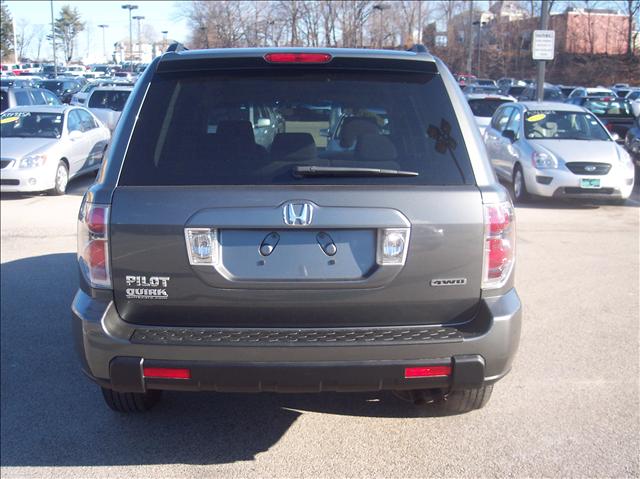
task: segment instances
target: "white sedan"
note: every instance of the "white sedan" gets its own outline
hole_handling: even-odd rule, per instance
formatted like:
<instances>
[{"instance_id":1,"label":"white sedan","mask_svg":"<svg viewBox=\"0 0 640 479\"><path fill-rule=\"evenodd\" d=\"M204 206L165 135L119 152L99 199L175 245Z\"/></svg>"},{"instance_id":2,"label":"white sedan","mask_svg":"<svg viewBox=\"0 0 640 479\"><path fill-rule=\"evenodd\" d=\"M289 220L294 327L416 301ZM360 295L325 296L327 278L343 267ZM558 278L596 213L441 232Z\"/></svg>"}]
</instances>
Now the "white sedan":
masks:
<instances>
[{"instance_id":1,"label":"white sedan","mask_svg":"<svg viewBox=\"0 0 640 479\"><path fill-rule=\"evenodd\" d=\"M619 145L594 114L576 105L546 102L522 102L502 105L495 113L484 135L487 152L495 171L500 178L513 184L514 201L524 203L531 195L560 198L606 199L616 203L624 202L631 194L634 183L634 166L628 153Z\"/></svg>"},{"instance_id":2,"label":"white sedan","mask_svg":"<svg viewBox=\"0 0 640 479\"><path fill-rule=\"evenodd\" d=\"M8 109L0 115L0 136L2 143L0 163L0 192L32 192L47 191L55 195L65 194L68 179L99 169L111 135L109 130L90 112L84 108L65 105L55 106L43 106L33 105Z\"/></svg>"}]
</instances>

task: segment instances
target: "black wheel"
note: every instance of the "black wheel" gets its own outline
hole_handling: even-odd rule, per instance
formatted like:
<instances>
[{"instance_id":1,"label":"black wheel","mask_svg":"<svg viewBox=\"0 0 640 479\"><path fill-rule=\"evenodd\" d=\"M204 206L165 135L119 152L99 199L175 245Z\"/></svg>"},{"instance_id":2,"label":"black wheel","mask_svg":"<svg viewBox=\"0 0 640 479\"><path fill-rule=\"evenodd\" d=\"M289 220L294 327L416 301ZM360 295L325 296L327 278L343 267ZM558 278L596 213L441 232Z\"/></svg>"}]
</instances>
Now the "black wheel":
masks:
<instances>
[{"instance_id":1,"label":"black wheel","mask_svg":"<svg viewBox=\"0 0 640 479\"><path fill-rule=\"evenodd\" d=\"M59 196L65 194L69 178L69 172L67 167L64 161L59 161L56 171L55 177L54 188L50 192L51 195Z\"/></svg>"},{"instance_id":2,"label":"black wheel","mask_svg":"<svg viewBox=\"0 0 640 479\"><path fill-rule=\"evenodd\" d=\"M530 195L527 190L524 175L522 169L520 165L516 165L513 174L512 182L513 188L513 195L514 203L524 203L530 200Z\"/></svg>"},{"instance_id":3,"label":"black wheel","mask_svg":"<svg viewBox=\"0 0 640 479\"><path fill-rule=\"evenodd\" d=\"M468 389L452 391L446 394L439 390L422 390L400 391L394 392L398 397L411 402L418 407L425 409L425 412L431 412L437 415L450 415L463 414L475 410L480 409L486 405L491 396L493 385L487 385L477 389Z\"/></svg>"},{"instance_id":4,"label":"black wheel","mask_svg":"<svg viewBox=\"0 0 640 479\"><path fill-rule=\"evenodd\" d=\"M156 390L151 390L144 393L124 393L105 388L101 388L103 397L108 407L114 411L124 413L131 413L144 412L149 410L160 400L162 391Z\"/></svg>"}]
</instances>

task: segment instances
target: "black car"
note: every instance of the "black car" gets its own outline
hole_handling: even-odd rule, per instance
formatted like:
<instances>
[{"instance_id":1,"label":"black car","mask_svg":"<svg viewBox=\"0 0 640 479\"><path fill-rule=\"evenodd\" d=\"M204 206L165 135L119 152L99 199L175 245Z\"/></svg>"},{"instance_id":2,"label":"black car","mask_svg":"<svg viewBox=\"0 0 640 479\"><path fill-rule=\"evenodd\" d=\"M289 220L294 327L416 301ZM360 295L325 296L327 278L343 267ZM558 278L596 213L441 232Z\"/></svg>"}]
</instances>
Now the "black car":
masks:
<instances>
[{"instance_id":1,"label":"black car","mask_svg":"<svg viewBox=\"0 0 640 479\"><path fill-rule=\"evenodd\" d=\"M543 100L553 102L564 102L565 97L560 88L556 86L546 85L545 84L543 92ZM530 84L523 91L518 98L519 101L537 101L537 88L535 84Z\"/></svg>"},{"instance_id":2,"label":"black car","mask_svg":"<svg viewBox=\"0 0 640 479\"><path fill-rule=\"evenodd\" d=\"M63 103L70 103L71 98L75 93L79 92L83 84L74 78L56 78L54 79L50 79L38 81L36 87L46 89L56 94Z\"/></svg>"},{"instance_id":3,"label":"black car","mask_svg":"<svg viewBox=\"0 0 640 479\"><path fill-rule=\"evenodd\" d=\"M624 99L607 97L575 97L567 100L566 102L583 107L595 114L609 131L613 134L614 132L618 137L617 142L624 143L628 130L632 127L635 120L632 110L630 101Z\"/></svg>"}]
</instances>

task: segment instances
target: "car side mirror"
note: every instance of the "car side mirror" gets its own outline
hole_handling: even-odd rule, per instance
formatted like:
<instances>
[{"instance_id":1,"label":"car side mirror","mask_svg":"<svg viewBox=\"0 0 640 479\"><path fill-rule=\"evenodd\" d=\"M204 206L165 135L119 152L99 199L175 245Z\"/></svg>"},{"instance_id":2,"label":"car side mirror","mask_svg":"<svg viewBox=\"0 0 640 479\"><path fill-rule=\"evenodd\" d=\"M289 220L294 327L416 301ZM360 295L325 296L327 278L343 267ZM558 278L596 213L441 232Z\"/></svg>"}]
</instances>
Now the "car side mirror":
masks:
<instances>
[{"instance_id":1,"label":"car side mirror","mask_svg":"<svg viewBox=\"0 0 640 479\"><path fill-rule=\"evenodd\" d=\"M69 133L69 138L72 142L73 141L80 139L82 136L82 132L78 130L74 130L70 132Z\"/></svg>"},{"instance_id":2,"label":"car side mirror","mask_svg":"<svg viewBox=\"0 0 640 479\"><path fill-rule=\"evenodd\" d=\"M271 120L267 118L259 118L256 123L256 127L260 128L263 127L267 127L271 126Z\"/></svg>"},{"instance_id":3,"label":"car side mirror","mask_svg":"<svg viewBox=\"0 0 640 479\"><path fill-rule=\"evenodd\" d=\"M502 132L502 136L510 140L511 143L514 143L516 140L516 133L512 130L506 130Z\"/></svg>"}]
</instances>

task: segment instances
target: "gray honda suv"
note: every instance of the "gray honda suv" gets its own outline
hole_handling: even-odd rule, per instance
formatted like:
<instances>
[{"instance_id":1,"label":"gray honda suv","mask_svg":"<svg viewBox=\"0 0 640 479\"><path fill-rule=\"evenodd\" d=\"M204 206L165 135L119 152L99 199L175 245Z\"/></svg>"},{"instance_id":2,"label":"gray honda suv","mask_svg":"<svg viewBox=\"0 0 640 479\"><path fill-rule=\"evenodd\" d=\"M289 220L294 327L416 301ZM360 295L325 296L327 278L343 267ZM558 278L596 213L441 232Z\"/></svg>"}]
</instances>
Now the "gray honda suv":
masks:
<instances>
[{"instance_id":1,"label":"gray honda suv","mask_svg":"<svg viewBox=\"0 0 640 479\"><path fill-rule=\"evenodd\" d=\"M479 409L488 401L494 383L509 372L519 342L522 306L514 287L515 229L513 208L507 192L494 177L472 114L452 75L441 61L427 53L346 49L234 49L191 51L173 47L147 67L127 102L98 178L83 199L78 220L78 258L81 284L72 304L74 332L84 372L101 387L107 405L119 412L143 411L156 404L162 390L240 392L394 391L401 398L444 415ZM256 142L256 129L275 129L270 142ZM327 130L334 132L335 148L328 148ZM252 120L258 111L275 113Z\"/></svg>"}]
</instances>

